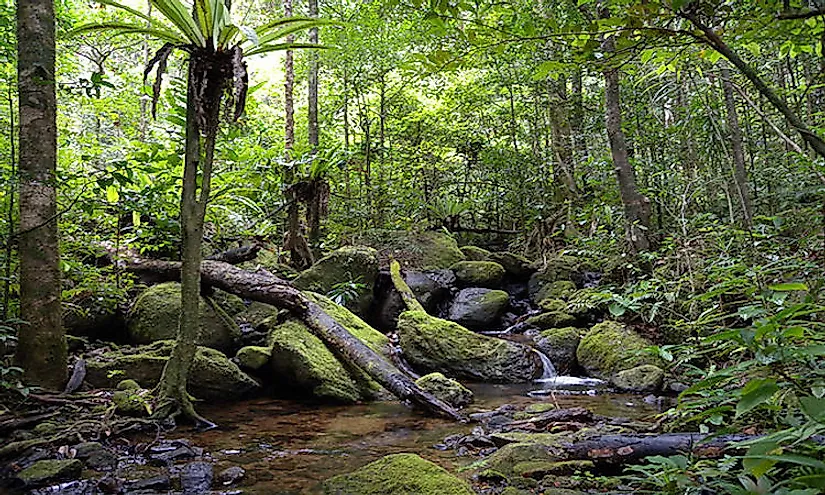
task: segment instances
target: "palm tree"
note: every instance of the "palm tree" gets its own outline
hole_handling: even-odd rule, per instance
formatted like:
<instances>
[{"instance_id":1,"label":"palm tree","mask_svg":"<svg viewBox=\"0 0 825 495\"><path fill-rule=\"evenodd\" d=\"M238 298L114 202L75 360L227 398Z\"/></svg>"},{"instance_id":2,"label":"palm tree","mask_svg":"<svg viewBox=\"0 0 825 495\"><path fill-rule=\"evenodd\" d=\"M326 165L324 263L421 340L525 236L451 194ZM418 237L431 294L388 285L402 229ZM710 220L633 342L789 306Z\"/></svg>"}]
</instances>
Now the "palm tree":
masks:
<instances>
[{"instance_id":1,"label":"palm tree","mask_svg":"<svg viewBox=\"0 0 825 495\"><path fill-rule=\"evenodd\" d=\"M150 0L153 7L161 14L162 20L154 18L112 0L96 0L135 16L134 22L110 22L86 24L76 28L73 33L93 31L114 31L121 34L144 34L165 42L150 61L144 72L144 79L156 68L156 76L153 86L152 112L154 117L163 74L169 57L175 50L186 53L188 66L184 170L181 200L182 250L181 285L182 308L176 343L157 389L156 417L174 417L182 414L203 426L211 424L196 413L186 389L188 375L196 350L200 281L201 247L204 219L209 194L215 143L220 121L220 110L225 97L230 100L234 120L244 112L248 83L245 56L297 48L319 48L316 44L287 43L280 40L296 32L330 22L304 17L279 18L256 29L236 25L231 22L229 0L195 0L191 8L177 0Z\"/></svg>"}]
</instances>

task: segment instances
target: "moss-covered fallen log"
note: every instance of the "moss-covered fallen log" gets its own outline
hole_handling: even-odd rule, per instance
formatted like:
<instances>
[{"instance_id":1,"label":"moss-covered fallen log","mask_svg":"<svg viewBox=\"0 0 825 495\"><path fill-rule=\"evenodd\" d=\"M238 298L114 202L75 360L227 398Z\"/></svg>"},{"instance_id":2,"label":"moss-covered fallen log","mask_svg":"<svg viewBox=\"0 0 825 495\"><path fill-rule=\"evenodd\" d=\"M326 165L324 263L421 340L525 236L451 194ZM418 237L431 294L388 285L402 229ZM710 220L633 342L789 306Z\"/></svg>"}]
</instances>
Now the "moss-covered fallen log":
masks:
<instances>
[{"instance_id":1,"label":"moss-covered fallen log","mask_svg":"<svg viewBox=\"0 0 825 495\"><path fill-rule=\"evenodd\" d=\"M204 260L201 265L201 278L203 283L247 299L273 305L287 310L299 318L342 360L361 369L386 389L400 399L431 413L456 420L465 421L465 417L449 405L417 386L414 381L358 339L314 302L287 282L265 272L250 272L220 261ZM129 271L155 274L174 281L180 276L180 262L132 259L126 267Z\"/></svg>"}]
</instances>

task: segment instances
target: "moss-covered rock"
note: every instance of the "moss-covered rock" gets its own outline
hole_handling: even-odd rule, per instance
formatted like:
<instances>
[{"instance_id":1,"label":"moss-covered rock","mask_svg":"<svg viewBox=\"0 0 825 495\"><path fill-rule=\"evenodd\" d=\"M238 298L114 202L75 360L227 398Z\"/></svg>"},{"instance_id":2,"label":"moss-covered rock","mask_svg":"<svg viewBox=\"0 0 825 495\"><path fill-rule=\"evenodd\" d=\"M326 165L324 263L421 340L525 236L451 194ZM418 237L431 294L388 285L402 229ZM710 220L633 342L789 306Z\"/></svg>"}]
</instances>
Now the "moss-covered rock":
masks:
<instances>
[{"instance_id":1,"label":"moss-covered rock","mask_svg":"<svg viewBox=\"0 0 825 495\"><path fill-rule=\"evenodd\" d=\"M436 312L439 305L445 301L450 295L450 289L455 280L455 274L449 270L443 270L424 272L412 270L405 270L402 274L403 278L419 302L430 313ZM387 331L394 331L397 325L398 316L407 308L399 293L395 289L388 272L381 272L379 276L379 280L375 291L376 300L372 310L372 322L380 329Z\"/></svg>"},{"instance_id":2,"label":"moss-covered rock","mask_svg":"<svg viewBox=\"0 0 825 495\"><path fill-rule=\"evenodd\" d=\"M567 280L559 280L543 285L533 296L533 300L541 304L542 300L547 299L557 299L566 301L573 297L577 290L577 288L574 282Z\"/></svg>"},{"instance_id":3,"label":"moss-covered rock","mask_svg":"<svg viewBox=\"0 0 825 495\"><path fill-rule=\"evenodd\" d=\"M530 297L536 302L541 299L536 297L541 289L548 285L558 281L572 281L582 268L582 263L578 258L567 255L562 255L548 259L546 264L542 269L531 276L528 285Z\"/></svg>"},{"instance_id":4,"label":"moss-covered rock","mask_svg":"<svg viewBox=\"0 0 825 495\"><path fill-rule=\"evenodd\" d=\"M359 291L358 297L347 303L348 308L362 315L366 315L372 301L373 290L378 274L379 264L377 251L373 248L362 246L347 246L334 251L321 259L293 280L293 284L300 289L310 291L327 294L334 290L340 284L351 282L356 282L364 285Z\"/></svg>"},{"instance_id":5,"label":"moss-covered rock","mask_svg":"<svg viewBox=\"0 0 825 495\"><path fill-rule=\"evenodd\" d=\"M513 383L529 381L541 375L542 371L542 364L538 355L527 346L513 342L477 334L456 323L436 318L420 311L406 311L399 316L398 332L400 344L406 358L414 367L427 372L439 371L454 377L490 382Z\"/></svg>"},{"instance_id":6,"label":"moss-covered rock","mask_svg":"<svg viewBox=\"0 0 825 495\"><path fill-rule=\"evenodd\" d=\"M521 442L517 443L511 443L503 446L487 458L480 464L483 468L490 469L501 473L508 477L518 475L515 471L516 466L526 463L545 462L556 462L562 460L551 452L547 446L541 444L529 442Z\"/></svg>"},{"instance_id":7,"label":"moss-covered rock","mask_svg":"<svg viewBox=\"0 0 825 495\"><path fill-rule=\"evenodd\" d=\"M162 341L146 346L118 351L111 351L100 356L87 360L87 382L96 387L113 388L117 383L125 378L130 378L148 387L153 387L157 384L174 345L174 341ZM210 348L199 346L189 376L189 392L198 399L217 402L236 399L249 394L261 387L257 382L242 371L222 353Z\"/></svg>"},{"instance_id":8,"label":"moss-covered rock","mask_svg":"<svg viewBox=\"0 0 825 495\"><path fill-rule=\"evenodd\" d=\"M465 256L459 248L454 238L442 231L428 231L424 232L410 231L373 230L363 233L358 242L378 249L382 266L388 265L390 258L397 260L407 269L424 270L436 270L447 269L457 262L465 260Z\"/></svg>"},{"instance_id":9,"label":"moss-covered rock","mask_svg":"<svg viewBox=\"0 0 825 495\"><path fill-rule=\"evenodd\" d=\"M455 264L450 268L455 274L457 283L461 286L466 287L475 287L496 288L500 287L505 273L504 268L498 263L487 261L462 261Z\"/></svg>"},{"instance_id":10,"label":"moss-covered rock","mask_svg":"<svg viewBox=\"0 0 825 495\"><path fill-rule=\"evenodd\" d=\"M259 371L268 365L270 360L272 351L271 347L259 346L247 346L240 349L235 356L235 361L242 370Z\"/></svg>"},{"instance_id":11,"label":"moss-covered rock","mask_svg":"<svg viewBox=\"0 0 825 495\"><path fill-rule=\"evenodd\" d=\"M475 246L469 245L460 247L461 252L462 252L468 261L488 261L491 252L485 249Z\"/></svg>"},{"instance_id":12,"label":"moss-covered rock","mask_svg":"<svg viewBox=\"0 0 825 495\"><path fill-rule=\"evenodd\" d=\"M573 327L565 327L563 328L555 328L542 331L536 338L536 347L546 355L548 356L559 374L568 374L575 368L576 362L576 352L580 342L580 330Z\"/></svg>"},{"instance_id":13,"label":"moss-covered rock","mask_svg":"<svg viewBox=\"0 0 825 495\"><path fill-rule=\"evenodd\" d=\"M526 320L527 324L541 330L545 329L566 327L576 323L576 318L562 311L551 311L531 317Z\"/></svg>"},{"instance_id":14,"label":"moss-covered rock","mask_svg":"<svg viewBox=\"0 0 825 495\"><path fill-rule=\"evenodd\" d=\"M541 310L545 312L566 312L567 308L567 303L561 299L549 298L545 298L540 301L538 305Z\"/></svg>"},{"instance_id":15,"label":"moss-covered rock","mask_svg":"<svg viewBox=\"0 0 825 495\"><path fill-rule=\"evenodd\" d=\"M466 482L454 476L439 466L414 454L403 453L384 457L351 473L335 476L325 481L323 485L324 493L330 495L473 495L474 493Z\"/></svg>"},{"instance_id":16,"label":"moss-covered rock","mask_svg":"<svg viewBox=\"0 0 825 495\"><path fill-rule=\"evenodd\" d=\"M577 350L577 359L579 363L590 375L598 378L609 379L617 372L646 364L660 365L660 359L643 351L650 343L630 329L619 323L611 321L605 321L594 326L583 336Z\"/></svg>"},{"instance_id":17,"label":"moss-covered rock","mask_svg":"<svg viewBox=\"0 0 825 495\"><path fill-rule=\"evenodd\" d=\"M247 307L242 298L233 294L217 289L213 289L210 297L226 314L232 318L234 318L241 313L245 311Z\"/></svg>"},{"instance_id":18,"label":"moss-covered rock","mask_svg":"<svg viewBox=\"0 0 825 495\"><path fill-rule=\"evenodd\" d=\"M621 371L615 374L611 381L616 387L625 391L641 393L652 393L660 391L661 389L665 374L663 370L657 366L648 364Z\"/></svg>"},{"instance_id":19,"label":"moss-covered rock","mask_svg":"<svg viewBox=\"0 0 825 495\"><path fill-rule=\"evenodd\" d=\"M514 278L525 280L527 278L536 271L531 262L523 256L508 252L497 252L490 254L488 259L498 263L503 266L507 274Z\"/></svg>"},{"instance_id":20,"label":"moss-covered rock","mask_svg":"<svg viewBox=\"0 0 825 495\"><path fill-rule=\"evenodd\" d=\"M263 269L282 279L291 280L298 276L298 272L286 264L281 262L275 248L265 247L258 252L257 257L253 260L242 263L238 266L246 270L255 271L259 269Z\"/></svg>"},{"instance_id":21,"label":"moss-covered rock","mask_svg":"<svg viewBox=\"0 0 825 495\"><path fill-rule=\"evenodd\" d=\"M129 312L127 318L127 331L130 343L139 345L148 344L162 340L175 339L178 330L181 307L180 283L164 283L149 288L140 295ZM200 326L196 344L227 352L234 351L241 334L240 329L228 315L215 303L201 298L199 310Z\"/></svg>"},{"instance_id":22,"label":"moss-covered rock","mask_svg":"<svg viewBox=\"0 0 825 495\"><path fill-rule=\"evenodd\" d=\"M118 389L114 392L112 400L115 406L117 413L124 416L139 417L143 417L148 416L151 412L151 408L150 404L152 399L151 392L148 390L139 388L120 388L124 382L133 382L133 380L125 380L118 384Z\"/></svg>"},{"instance_id":23,"label":"moss-covered rock","mask_svg":"<svg viewBox=\"0 0 825 495\"><path fill-rule=\"evenodd\" d=\"M263 322L271 317L278 315L280 311L277 307L264 303L253 301L247 308L235 317L238 322L242 324L248 324L257 329Z\"/></svg>"},{"instance_id":24,"label":"moss-covered rock","mask_svg":"<svg viewBox=\"0 0 825 495\"><path fill-rule=\"evenodd\" d=\"M449 310L448 319L468 328L476 330L488 330L496 326L509 303L509 296L505 291L479 288L468 288L460 291L456 296Z\"/></svg>"},{"instance_id":25,"label":"moss-covered rock","mask_svg":"<svg viewBox=\"0 0 825 495\"><path fill-rule=\"evenodd\" d=\"M438 372L425 375L416 380L416 384L421 388L454 407L459 408L465 407L473 402L473 393L459 382L449 378Z\"/></svg>"},{"instance_id":26,"label":"moss-covered rock","mask_svg":"<svg viewBox=\"0 0 825 495\"><path fill-rule=\"evenodd\" d=\"M357 338L366 344L376 352L381 355L388 356L389 348L389 340L387 336L376 330L346 308L337 304L327 297L316 293L306 293L307 297L315 302L328 314Z\"/></svg>"},{"instance_id":27,"label":"moss-covered rock","mask_svg":"<svg viewBox=\"0 0 825 495\"><path fill-rule=\"evenodd\" d=\"M549 475L571 476L578 472L590 470L594 469L594 462L587 460L572 460L568 461L547 462L537 461L532 461L520 463L514 466L514 473L523 477L540 480Z\"/></svg>"},{"instance_id":28,"label":"moss-covered rock","mask_svg":"<svg viewBox=\"0 0 825 495\"><path fill-rule=\"evenodd\" d=\"M77 459L66 459L62 460L41 460L36 462L27 468L17 473L16 478L26 486L40 486L62 481L75 479L79 477L83 468L82 462Z\"/></svg>"}]
</instances>

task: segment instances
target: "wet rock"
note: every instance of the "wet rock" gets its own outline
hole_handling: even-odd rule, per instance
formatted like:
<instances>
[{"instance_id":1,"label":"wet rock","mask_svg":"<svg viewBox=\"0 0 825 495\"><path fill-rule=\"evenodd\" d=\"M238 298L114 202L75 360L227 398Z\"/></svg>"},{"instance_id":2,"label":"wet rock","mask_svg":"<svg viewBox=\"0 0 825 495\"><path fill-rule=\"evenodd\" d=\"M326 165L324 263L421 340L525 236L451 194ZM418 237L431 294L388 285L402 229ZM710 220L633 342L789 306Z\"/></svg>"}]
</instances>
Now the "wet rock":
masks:
<instances>
[{"instance_id":1,"label":"wet rock","mask_svg":"<svg viewBox=\"0 0 825 495\"><path fill-rule=\"evenodd\" d=\"M217 479L219 483L225 486L229 486L234 485L242 481L245 476L246 472L242 467L238 466L232 466L222 471L218 474Z\"/></svg>"},{"instance_id":2,"label":"wet rock","mask_svg":"<svg viewBox=\"0 0 825 495\"><path fill-rule=\"evenodd\" d=\"M183 466L180 473L181 488L184 495L198 495L206 493L210 490L214 475L212 464L205 462L192 462Z\"/></svg>"},{"instance_id":3,"label":"wet rock","mask_svg":"<svg viewBox=\"0 0 825 495\"><path fill-rule=\"evenodd\" d=\"M571 325L576 322L576 318L562 311L552 311L533 316L526 320L526 324L532 326L541 330L545 329L566 327Z\"/></svg>"},{"instance_id":4,"label":"wet rock","mask_svg":"<svg viewBox=\"0 0 825 495\"><path fill-rule=\"evenodd\" d=\"M198 447L192 446L188 441L182 440L174 440L156 445L151 448L148 457L150 464L157 466L165 466L174 462L185 459L189 459L197 457L203 454L203 449Z\"/></svg>"},{"instance_id":5,"label":"wet rock","mask_svg":"<svg viewBox=\"0 0 825 495\"><path fill-rule=\"evenodd\" d=\"M503 446L493 454L483 461L483 468L487 469L491 469L508 477L515 475L515 467L520 464L531 462L556 462L562 460L553 455L547 447L537 443L524 442L520 443L510 443Z\"/></svg>"},{"instance_id":6,"label":"wet rock","mask_svg":"<svg viewBox=\"0 0 825 495\"><path fill-rule=\"evenodd\" d=\"M259 371L268 365L270 360L272 351L271 347L263 346L248 346L240 349L235 357L235 361L241 369L253 371Z\"/></svg>"},{"instance_id":7,"label":"wet rock","mask_svg":"<svg viewBox=\"0 0 825 495\"><path fill-rule=\"evenodd\" d=\"M113 388L117 382L125 377L129 377L148 387L152 387L157 384L174 345L174 341L161 341L148 346L109 352L88 360L86 381L95 387L104 388ZM237 399L256 390L261 387L256 381L243 372L223 354L216 350L199 346L189 376L189 392L199 399L214 401L224 401Z\"/></svg>"},{"instance_id":8,"label":"wet rock","mask_svg":"<svg viewBox=\"0 0 825 495\"><path fill-rule=\"evenodd\" d=\"M457 381L446 377L441 373L436 372L423 376L416 381L417 385L431 394L456 408L463 408L473 402L473 393Z\"/></svg>"},{"instance_id":9,"label":"wet rock","mask_svg":"<svg viewBox=\"0 0 825 495\"><path fill-rule=\"evenodd\" d=\"M458 293L449 310L448 319L468 328L476 330L486 330L495 327L501 317L509 302L509 295L504 291L479 288L469 288L462 290Z\"/></svg>"},{"instance_id":10,"label":"wet rock","mask_svg":"<svg viewBox=\"0 0 825 495\"><path fill-rule=\"evenodd\" d=\"M487 258L491 261L496 262L502 265L507 274L512 277L518 279L525 279L536 271L531 262L525 257L509 252L497 252L492 254Z\"/></svg>"},{"instance_id":11,"label":"wet rock","mask_svg":"<svg viewBox=\"0 0 825 495\"><path fill-rule=\"evenodd\" d=\"M369 247L361 246L347 246L332 252L318 261L311 267L303 272L293 280L293 285L299 289L323 294L327 294L334 290L340 283L358 282L364 286L359 290L358 297L347 303L347 308L361 315L366 315L372 302L372 296L378 273L379 264L377 251Z\"/></svg>"},{"instance_id":12,"label":"wet rock","mask_svg":"<svg viewBox=\"0 0 825 495\"><path fill-rule=\"evenodd\" d=\"M414 454L405 453L386 456L351 473L332 477L323 483L324 494L331 495L473 495L474 493L464 481L454 476L439 466Z\"/></svg>"},{"instance_id":13,"label":"wet rock","mask_svg":"<svg viewBox=\"0 0 825 495\"><path fill-rule=\"evenodd\" d=\"M642 352L651 344L633 331L618 322L606 321L592 327L582 338L577 351L577 360L590 376L606 379L610 378L619 371L646 364L658 365L661 361L658 357Z\"/></svg>"},{"instance_id":14,"label":"wet rock","mask_svg":"<svg viewBox=\"0 0 825 495\"><path fill-rule=\"evenodd\" d=\"M75 458L83 461L85 465L91 469L99 471L109 471L113 469L117 466L118 458L114 453L104 447L98 442L83 442L72 447L75 451Z\"/></svg>"},{"instance_id":15,"label":"wet rock","mask_svg":"<svg viewBox=\"0 0 825 495\"><path fill-rule=\"evenodd\" d=\"M563 328L555 328L542 331L535 339L536 347L550 359L559 374L568 374L576 367L576 353L580 340L579 329L572 327L565 327Z\"/></svg>"},{"instance_id":16,"label":"wet rock","mask_svg":"<svg viewBox=\"0 0 825 495\"><path fill-rule=\"evenodd\" d=\"M457 283L463 287L481 287L494 289L500 287L506 270L498 263L487 261L460 261L449 268L455 273Z\"/></svg>"},{"instance_id":17,"label":"wet rock","mask_svg":"<svg viewBox=\"0 0 825 495\"><path fill-rule=\"evenodd\" d=\"M181 299L180 284L172 282L152 286L140 295L127 315L127 333L131 344L150 344L158 341L176 338L181 308ZM219 305L202 297L199 308L200 326L196 344L227 352L234 351L241 335L240 329Z\"/></svg>"},{"instance_id":18,"label":"wet rock","mask_svg":"<svg viewBox=\"0 0 825 495\"><path fill-rule=\"evenodd\" d=\"M679 393L683 392L689 388L686 384L679 382L673 382L669 384L668 389L672 392Z\"/></svg>"},{"instance_id":19,"label":"wet rock","mask_svg":"<svg viewBox=\"0 0 825 495\"><path fill-rule=\"evenodd\" d=\"M460 247L461 252L463 253L468 261L488 261L488 259L491 254L491 252L485 249L475 246L469 245Z\"/></svg>"},{"instance_id":20,"label":"wet rock","mask_svg":"<svg viewBox=\"0 0 825 495\"><path fill-rule=\"evenodd\" d=\"M373 398L380 392L381 388L362 371L344 366L319 338L312 333L303 323L295 319L290 319L270 329L270 344L272 351L270 365L274 381L319 399L348 403ZM389 342L387 337L365 323L356 316L328 299L317 295L309 295L337 321L349 330L355 336L378 353L386 356L389 351Z\"/></svg>"},{"instance_id":21,"label":"wet rock","mask_svg":"<svg viewBox=\"0 0 825 495\"><path fill-rule=\"evenodd\" d=\"M503 383L516 383L529 381L541 375L543 368L539 356L529 347L513 342L477 334L455 323L437 318L420 311L407 311L399 317L398 333L400 345L408 362L420 370L430 372L439 371L451 376L474 380Z\"/></svg>"},{"instance_id":22,"label":"wet rock","mask_svg":"<svg viewBox=\"0 0 825 495\"><path fill-rule=\"evenodd\" d=\"M70 480L79 477L83 468L83 463L77 459L67 459L63 460L40 460L16 474L16 479L25 486L41 486L61 481Z\"/></svg>"},{"instance_id":23,"label":"wet rock","mask_svg":"<svg viewBox=\"0 0 825 495\"><path fill-rule=\"evenodd\" d=\"M662 369L654 365L643 365L618 372L611 380L614 385L618 388L625 391L640 393L645 393L656 392L660 390L663 382L665 373Z\"/></svg>"},{"instance_id":24,"label":"wet rock","mask_svg":"<svg viewBox=\"0 0 825 495\"><path fill-rule=\"evenodd\" d=\"M139 480L128 483L127 493L137 492L147 490L152 490L163 491L168 490L171 486L171 481L169 477L170 476L162 475L152 477Z\"/></svg>"}]
</instances>

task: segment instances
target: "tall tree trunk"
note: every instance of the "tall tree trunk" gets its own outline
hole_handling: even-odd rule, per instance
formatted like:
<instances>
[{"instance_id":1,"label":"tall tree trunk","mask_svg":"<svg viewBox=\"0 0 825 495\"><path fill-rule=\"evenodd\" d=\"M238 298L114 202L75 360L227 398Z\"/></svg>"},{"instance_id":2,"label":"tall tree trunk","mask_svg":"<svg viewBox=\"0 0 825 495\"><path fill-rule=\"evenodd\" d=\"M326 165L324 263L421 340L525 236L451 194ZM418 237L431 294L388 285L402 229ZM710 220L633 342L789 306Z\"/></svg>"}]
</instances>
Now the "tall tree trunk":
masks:
<instances>
[{"instance_id":1,"label":"tall tree trunk","mask_svg":"<svg viewBox=\"0 0 825 495\"><path fill-rule=\"evenodd\" d=\"M569 115L569 105L565 78L560 78L555 88L555 94L553 100L555 104L551 103L550 113L551 127L555 154L558 167L556 167L556 179L564 188L564 196L569 199L576 199L579 194L574 175L574 163Z\"/></svg>"},{"instance_id":2,"label":"tall tree trunk","mask_svg":"<svg viewBox=\"0 0 825 495\"><path fill-rule=\"evenodd\" d=\"M750 229L752 222L752 208L750 198L744 154L742 133L740 128L733 87L730 77L730 72L727 65L723 65L721 71L722 83L727 116L727 122L729 130L734 164L733 175L737 195L742 211L742 223L744 227Z\"/></svg>"},{"instance_id":3,"label":"tall tree trunk","mask_svg":"<svg viewBox=\"0 0 825 495\"><path fill-rule=\"evenodd\" d=\"M617 68L609 66L604 69L606 125L614 167L624 208L626 227L626 232L630 247L635 252L645 251L651 249L650 232L650 209L649 200L640 194L636 185L635 172L629 161L627 147L624 133L622 129L622 118L620 98L619 72ZM609 37L603 41L603 46L606 52L611 54L615 49L613 39Z\"/></svg>"},{"instance_id":4,"label":"tall tree trunk","mask_svg":"<svg viewBox=\"0 0 825 495\"><path fill-rule=\"evenodd\" d=\"M584 118L583 95L583 88L581 68L577 68L573 72L571 84L571 106L570 111L571 121L570 125L573 138L574 148L574 159L577 163L584 162L587 158L588 153L584 133Z\"/></svg>"},{"instance_id":5,"label":"tall tree trunk","mask_svg":"<svg viewBox=\"0 0 825 495\"><path fill-rule=\"evenodd\" d=\"M52 0L19 0L17 11L19 110L20 233L19 242L21 318L27 322L20 329L15 361L24 371L24 377L27 383L55 390L62 389L67 377L67 350L61 312L61 282L60 278L56 188L57 141L55 76L55 27L54 4Z\"/></svg>"},{"instance_id":6,"label":"tall tree trunk","mask_svg":"<svg viewBox=\"0 0 825 495\"><path fill-rule=\"evenodd\" d=\"M7 231L4 263L3 300L2 314L0 314L0 318L4 323L11 315L10 311L12 280L12 261L14 245L13 241L15 218L15 193L17 169L16 137L15 110L12 84L8 84L7 91L7 102L9 114L9 125L8 134L10 149L10 179L7 184L6 193L9 199L6 214Z\"/></svg>"},{"instance_id":7,"label":"tall tree trunk","mask_svg":"<svg viewBox=\"0 0 825 495\"><path fill-rule=\"evenodd\" d=\"M317 153L319 145L318 106L318 81L319 65L317 52L313 51L309 54L310 58L308 80L308 139L313 155L313 160L317 160ZM326 179L317 176L313 181L313 188L312 200L308 206L309 244L315 257L320 256L320 241L322 205L324 185L320 183ZM308 4L310 17L318 18L318 0L309 0ZM309 42L316 45L319 39L318 34L318 28L312 28L309 32Z\"/></svg>"}]
</instances>

